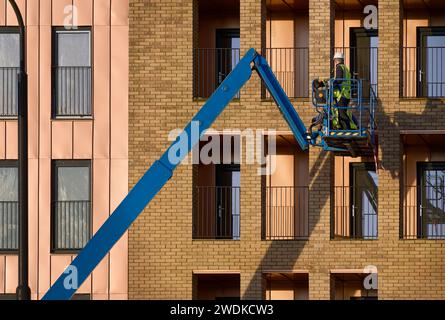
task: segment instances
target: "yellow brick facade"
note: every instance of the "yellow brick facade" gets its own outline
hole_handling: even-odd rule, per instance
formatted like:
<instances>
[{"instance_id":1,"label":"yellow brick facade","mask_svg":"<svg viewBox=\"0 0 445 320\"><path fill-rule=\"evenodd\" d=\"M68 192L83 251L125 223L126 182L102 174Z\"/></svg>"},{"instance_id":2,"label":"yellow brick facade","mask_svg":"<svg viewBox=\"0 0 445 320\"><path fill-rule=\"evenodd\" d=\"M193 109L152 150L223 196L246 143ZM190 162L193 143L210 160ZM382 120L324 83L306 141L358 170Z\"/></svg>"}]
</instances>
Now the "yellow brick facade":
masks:
<instances>
[{"instance_id":1,"label":"yellow brick facade","mask_svg":"<svg viewBox=\"0 0 445 320\"><path fill-rule=\"evenodd\" d=\"M331 295L330 270L347 269L362 269L368 265L377 265L379 285L378 292L379 299L445 298L445 242L441 240L400 240L400 194L394 190L400 189L401 157L400 132L404 130L445 130L444 101L420 99L401 99L399 95L400 81L401 5L395 0L379 0L379 156L384 169L379 170L379 240L330 240L331 220L331 183L334 172L333 155L312 147L309 154L309 241L261 241L261 177L256 174L257 165L241 165L241 240L192 240L192 203L193 169L190 165L179 166L172 178L129 230L129 299L193 299L193 271L235 271L240 273L240 290L242 299L264 299L263 273L267 270L306 270L309 275L309 299L329 299ZM130 189L145 171L164 151L170 143L167 139L170 130L184 127L204 103L193 99L193 49L197 39L197 0L130 0L130 30L129 165ZM261 100L261 82L255 74L241 92L241 99L231 103L213 126L217 130L228 128L244 129L248 128L289 130L274 104ZM335 6L332 0L309 0L309 78L329 77L333 50L333 27ZM260 49L264 42L265 2L257 0L240 0L241 53L252 47ZM293 102L307 125L314 114L308 99Z\"/></svg>"}]
</instances>

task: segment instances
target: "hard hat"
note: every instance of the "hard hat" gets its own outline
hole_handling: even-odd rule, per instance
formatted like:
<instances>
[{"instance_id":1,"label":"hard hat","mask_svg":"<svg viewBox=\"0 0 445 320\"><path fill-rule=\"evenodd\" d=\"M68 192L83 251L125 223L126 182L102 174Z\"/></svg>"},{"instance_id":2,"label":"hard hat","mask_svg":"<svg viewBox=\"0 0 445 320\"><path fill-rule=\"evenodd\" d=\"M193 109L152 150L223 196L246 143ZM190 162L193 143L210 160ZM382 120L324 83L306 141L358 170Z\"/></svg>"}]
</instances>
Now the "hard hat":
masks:
<instances>
[{"instance_id":1,"label":"hard hat","mask_svg":"<svg viewBox=\"0 0 445 320\"><path fill-rule=\"evenodd\" d=\"M344 54L341 52L336 52L333 59L335 60L336 59L340 59L344 60Z\"/></svg>"}]
</instances>

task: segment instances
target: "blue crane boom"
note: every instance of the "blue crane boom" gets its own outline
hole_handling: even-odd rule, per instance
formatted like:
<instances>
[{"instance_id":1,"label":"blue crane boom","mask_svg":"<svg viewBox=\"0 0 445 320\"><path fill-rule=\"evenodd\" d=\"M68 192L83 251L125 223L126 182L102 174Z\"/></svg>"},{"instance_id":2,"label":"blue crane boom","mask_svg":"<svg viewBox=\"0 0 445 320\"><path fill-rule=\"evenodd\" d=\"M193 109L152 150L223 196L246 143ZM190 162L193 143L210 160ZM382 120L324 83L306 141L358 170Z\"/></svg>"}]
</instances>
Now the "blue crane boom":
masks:
<instances>
[{"instance_id":1,"label":"blue crane boom","mask_svg":"<svg viewBox=\"0 0 445 320\"><path fill-rule=\"evenodd\" d=\"M174 170L187 154L183 154L171 161L170 153L174 151L176 140L168 149L148 170L77 256L44 296L42 300L66 300L71 298L75 293L78 287L82 284L149 203L171 178ZM308 148L309 144L305 137L306 128L264 58L253 49L250 49L207 101L180 135L188 138L188 153L198 143L200 138L210 127L251 76L253 62L253 69L257 70L288 124L301 148L304 150ZM199 124L199 135L192 134L192 128L194 122Z\"/></svg>"}]
</instances>

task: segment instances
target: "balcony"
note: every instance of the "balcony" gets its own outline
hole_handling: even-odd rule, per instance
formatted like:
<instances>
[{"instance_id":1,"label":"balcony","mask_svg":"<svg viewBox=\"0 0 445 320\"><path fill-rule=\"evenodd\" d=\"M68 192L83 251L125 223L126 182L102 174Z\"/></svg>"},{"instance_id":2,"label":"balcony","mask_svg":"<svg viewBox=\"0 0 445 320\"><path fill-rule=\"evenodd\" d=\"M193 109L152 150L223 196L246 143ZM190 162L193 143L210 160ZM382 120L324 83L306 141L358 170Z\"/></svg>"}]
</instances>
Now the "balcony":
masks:
<instances>
[{"instance_id":1,"label":"balcony","mask_svg":"<svg viewBox=\"0 0 445 320\"><path fill-rule=\"evenodd\" d=\"M402 47L402 97L407 98L438 98L445 97L445 47Z\"/></svg>"},{"instance_id":2,"label":"balcony","mask_svg":"<svg viewBox=\"0 0 445 320\"><path fill-rule=\"evenodd\" d=\"M268 48L263 50L262 54L266 57L275 75L285 91L290 98L307 98L309 87L309 57L308 48ZM225 78L230 73L240 60L240 49L208 48L196 48L194 52L195 69L194 74L194 99L206 99L212 94ZM263 98L268 99L272 98L263 87ZM234 98L240 98L239 94Z\"/></svg>"},{"instance_id":3,"label":"balcony","mask_svg":"<svg viewBox=\"0 0 445 320\"><path fill-rule=\"evenodd\" d=\"M196 186L194 192L194 198L195 204L194 208L193 231L193 239L215 239L240 240L240 187L230 186Z\"/></svg>"},{"instance_id":4,"label":"balcony","mask_svg":"<svg viewBox=\"0 0 445 320\"><path fill-rule=\"evenodd\" d=\"M0 117L16 117L18 113L18 80L19 68L13 67L0 67Z\"/></svg>"},{"instance_id":5,"label":"balcony","mask_svg":"<svg viewBox=\"0 0 445 320\"><path fill-rule=\"evenodd\" d=\"M89 240L91 235L91 201L57 201L53 203L53 226L54 230L53 249L62 251L67 250L69 251L80 250L84 247Z\"/></svg>"},{"instance_id":6,"label":"balcony","mask_svg":"<svg viewBox=\"0 0 445 320\"><path fill-rule=\"evenodd\" d=\"M92 72L91 67L53 67L53 117L77 117L92 116Z\"/></svg>"},{"instance_id":7,"label":"balcony","mask_svg":"<svg viewBox=\"0 0 445 320\"><path fill-rule=\"evenodd\" d=\"M378 218L377 189L374 187L361 187L342 186L338 187L334 187L332 215L333 223L333 239L357 239L368 240L377 239L378 235Z\"/></svg>"},{"instance_id":8,"label":"balcony","mask_svg":"<svg viewBox=\"0 0 445 320\"><path fill-rule=\"evenodd\" d=\"M194 77L194 99L206 99L211 96L216 89L233 69L237 65L240 60L240 49L230 48L194 48L194 55L195 66ZM239 93L236 97L239 98Z\"/></svg>"},{"instance_id":9,"label":"balcony","mask_svg":"<svg viewBox=\"0 0 445 320\"><path fill-rule=\"evenodd\" d=\"M269 48L263 49L263 54L266 58L272 70L289 98L307 98L309 94L309 50L306 46L305 48ZM270 95L263 87L263 98L270 99Z\"/></svg>"},{"instance_id":10,"label":"balcony","mask_svg":"<svg viewBox=\"0 0 445 320\"><path fill-rule=\"evenodd\" d=\"M309 198L308 187L300 187L286 186L284 187L266 187L264 191L263 204L263 227L262 234L264 240L302 240L307 239L309 235L308 226L308 210Z\"/></svg>"},{"instance_id":11,"label":"balcony","mask_svg":"<svg viewBox=\"0 0 445 320\"><path fill-rule=\"evenodd\" d=\"M0 204L0 251L13 251L18 250L18 201L2 201Z\"/></svg>"}]
</instances>

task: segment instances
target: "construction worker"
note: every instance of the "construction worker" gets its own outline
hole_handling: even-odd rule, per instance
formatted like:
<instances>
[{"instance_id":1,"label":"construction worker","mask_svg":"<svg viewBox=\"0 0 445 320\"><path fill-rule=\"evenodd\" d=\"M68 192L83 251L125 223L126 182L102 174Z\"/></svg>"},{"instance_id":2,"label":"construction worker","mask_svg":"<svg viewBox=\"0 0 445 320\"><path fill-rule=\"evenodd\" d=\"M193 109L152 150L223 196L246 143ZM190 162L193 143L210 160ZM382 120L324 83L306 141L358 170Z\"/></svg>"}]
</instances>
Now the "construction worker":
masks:
<instances>
[{"instance_id":1,"label":"construction worker","mask_svg":"<svg viewBox=\"0 0 445 320\"><path fill-rule=\"evenodd\" d=\"M334 71L333 94L335 105L333 109L333 118L332 123L334 129L352 130L356 130L357 126L354 120L351 110L347 108L351 98L351 75L349 70L344 63L344 54L341 52L336 52L334 56Z\"/></svg>"}]
</instances>

